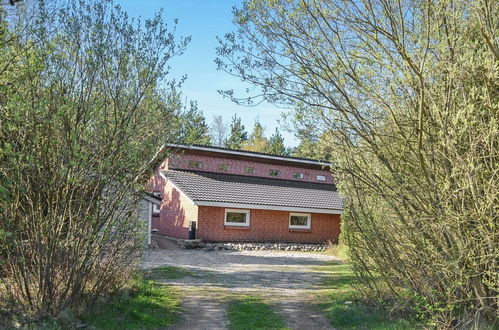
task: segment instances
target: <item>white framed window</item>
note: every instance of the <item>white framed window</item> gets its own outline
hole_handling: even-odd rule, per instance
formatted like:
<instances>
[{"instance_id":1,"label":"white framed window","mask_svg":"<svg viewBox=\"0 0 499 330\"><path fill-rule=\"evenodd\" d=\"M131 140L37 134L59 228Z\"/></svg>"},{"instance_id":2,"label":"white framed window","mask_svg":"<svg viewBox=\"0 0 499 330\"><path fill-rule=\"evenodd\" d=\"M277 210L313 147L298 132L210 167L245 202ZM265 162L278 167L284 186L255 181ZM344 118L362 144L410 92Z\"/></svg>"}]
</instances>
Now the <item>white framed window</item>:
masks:
<instances>
[{"instance_id":1,"label":"white framed window","mask_svg":"<svg viewBox=\"0 0 499 330\"><path fill-rule=\"evenodd\" d=\"M316 180L319 181L326 181L326 176L324 175L316 175Z\"/></svg>"},{"instance_id":2,"label":"white framed window","mask_svg":"<svg viewBox=\"0 0 499 330\"><path fill-rule=\"evenodd\" d=\"M303 213L290 213L289 222L289 228L292 229L310 229L311 225L311 214Z\"/></svg>"},{"instance_id":3,"label":"white framed window","mask_svg":"<svg viewBox=\"0 0 499 330\"><path fill-rule=\"evenodd\" d=\"M160 205L154 204L152 206L152 214L155 215L159 214L160 212ZM155 197L156 196L161 198L161 192L157 191L155 191L152 193Z\"/></svg>"},{"instance_id":4,"label":"white framed window","mask_svg":"<svg viewBox=\"0 0 499 330\"><path fill-rule=\"evenodd\" d=\"M280 170L275 169L271 169L269 172L270 175L273 176L280 176Z\"/></svg>"},{"instance_id":5,"label":"white framed window","mask_svg":"<svg viewBox=\"0 0 499 330\"><path fill-rule=\"evenodd\" d=\"M304 174L299 172L295 172L294 174L293 172L293 177L296 178L300 179L304 178Z\"/></svg>"},{"instance_id":6,"label":"white framed window","mask_svg":"<svg viewBox=\"0 0 499 330\"><path fill-rule=\"evenodd\" d=\"M225 209L225 210L225 214L224 225L229 226L249 226L250 220L250 210L227 209Z\"/></svg>"}]
</instances>

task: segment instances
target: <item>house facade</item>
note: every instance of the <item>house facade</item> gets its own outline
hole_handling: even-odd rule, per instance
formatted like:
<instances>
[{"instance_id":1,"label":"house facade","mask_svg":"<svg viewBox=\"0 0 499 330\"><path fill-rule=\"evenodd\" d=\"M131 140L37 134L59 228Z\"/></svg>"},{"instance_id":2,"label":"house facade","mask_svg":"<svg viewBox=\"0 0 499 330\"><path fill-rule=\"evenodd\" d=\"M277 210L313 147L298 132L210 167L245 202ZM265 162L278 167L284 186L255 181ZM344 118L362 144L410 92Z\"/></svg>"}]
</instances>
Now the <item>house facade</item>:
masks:
<instances>
[{"instance_id":1,"label":"house facade","mask_svg":"<svg viewBox=\"0 0 499 330\"><path fill-rule=\"evenodd\" d=\"M336 190L329 163L312 160L221 148L192 145L169 145L173 152L171 156L159 165L155 174L150 181L149 191L162 199L161 205L153 207L151 227L157 234L186 239L193 237L211 242L276 242L321 243L328 241L337 242L340 230L340 218L342 207L342 200Z\"/></svg>"}]
</instances>

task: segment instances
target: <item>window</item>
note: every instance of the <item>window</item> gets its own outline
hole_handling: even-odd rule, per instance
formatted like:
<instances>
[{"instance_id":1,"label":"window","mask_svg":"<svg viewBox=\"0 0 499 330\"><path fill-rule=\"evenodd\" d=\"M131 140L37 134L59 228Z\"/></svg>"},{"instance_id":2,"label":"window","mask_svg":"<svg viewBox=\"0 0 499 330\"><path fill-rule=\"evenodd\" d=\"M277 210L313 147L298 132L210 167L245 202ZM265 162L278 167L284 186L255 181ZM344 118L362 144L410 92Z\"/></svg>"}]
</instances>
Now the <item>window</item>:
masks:
<instances>
[{"instance_id":1,"label":"window","mask_svg":"<svg viewBox=\"0 0 499 330\"><path fill-rule=\"evenodd\" d=\"M219 170L224 171L228 171L229 169L229 165L227 164L220 164L219 166Z\"/></svg>"},{"instance_id":2,"label":"window","mask_svg":"<svg viewBox=\"0 0 499 330\"><path fill-rule=\"evenodd\" d=\"M226 209L225 212L225 218L224 225L231 226L249 226L250 216L250 211L248 210L242 210Z\"/></svg>"},{"instance_id":3,"label":"window","mask_svg":"<svg viewBox=\"0 0 499 330\"><path fill-rule=\"evenodd\" d=\"M293 175L294 178L298 178L300 179L304 178L304 174L303 173L295 172Z\"/></svg>"},{"instance_id":4,"label":"window","mask_svg":"<svg viewBox=\"0 0 499 330\"><path fill-rule=\"evenodd\" d=\"M269 173L271 176L278 176L280 175L280 171L275 169L271 169Z\"/></svg>"},{"instance_id":5,"label":"window","mask_svg":"<svg viewBox=\"0 0 499 330\"><path fill-rule=\"evenodd\" d=\"M245 173L248 174L255 174L255 168L251 167L246 167L245 169Z\"/></svg>"},{"instance_id":6,"label":"window","mask_svg":"<svg viewBox=\"0 0 499 330\"><path fill-rule=\"evenodd\" d=\"M160 205L154 204L152 206L152 214L154 215L158 215L160 212ZM157 191L155 191L152 193L154 196L161 197L161 192Z\"/></svg>"},{"instance_id":7,"label":"window","mask_svg":"<svg viewBox=\"0 0 499 330\"><path fill-rule=\"evenodd\" d=\"M317 181L326 181L326 176L322 175L317 175L316 177Z\"/></svg>"},{"instance_id":8,"label":"window","mask_svg":"<svg viewBox=\"0 0 499 330\"><path fill-rule=\"evenodd\" d=\"M290 214L289 223L289 228L294 229L310 229L311 221L311 216L310 214L300 213L292 213Z\"/></svg>"},{"instance_id":9,"label":"window","mask_svg":"<svg viewBox=\"0 0 499 330\"><path fill-rule=\"evenodd\" d=\"M201 168L201 162L199 161L193 161L192 159L189 163L189 167L192 168Z\"/></svg>"}]
</instances>

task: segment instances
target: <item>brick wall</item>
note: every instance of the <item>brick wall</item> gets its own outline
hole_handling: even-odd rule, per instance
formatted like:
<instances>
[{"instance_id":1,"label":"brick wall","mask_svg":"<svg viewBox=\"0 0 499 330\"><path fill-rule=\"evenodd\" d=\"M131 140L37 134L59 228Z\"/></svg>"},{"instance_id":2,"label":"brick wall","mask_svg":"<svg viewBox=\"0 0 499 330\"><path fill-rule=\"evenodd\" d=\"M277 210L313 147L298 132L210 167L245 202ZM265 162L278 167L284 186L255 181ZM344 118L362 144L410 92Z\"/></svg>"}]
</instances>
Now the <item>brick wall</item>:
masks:
<instances>
[{"instance_id":1,"label":"brick wall","mask_svg":"<svg viewBox=\"0 0 499 330\"><path fill-rule=\"evenodd\" d=\"M260 210L251 210L250 215L250 227L229 227L224 225L225 208L199 206L197 237L206 241L237 241L260 242L285 242L308 243L321 243L330 240L336 243L338 240L340 229L340 215L311 213L311 228L309 231L297 230L291 230L288 228L289 222L289 212L282 211Z\"/></svg>"},{"instance_id":2,"label":"brick wall","mask_svg":"<svg viewBox=\"0 0 499 330\"><path fill-rule=\"evenodd\" d=\"M158 234L182 238L188 238L189 221L197 221L198 213L198 207L192 204L192 202L184 195L179 191L173 187L172 183L166 183L164 178L157 174L149 181L149 191L159 191L163 199L160 210L159 216L152 216L152 228L159 230Z\"/></svg>"},{"instance_id":3,"label":"brick wall","mask_svg":"<svg viewBox=\"0 0 499 330\"><path fill-rule=\"evenodd\" d=\"M276 165L269 163L264 163L252 161L248 161L218 157L213 157L190 154L178 154L172 156L169 163L163 163L162 168L176 169L197 170L221 173L226 173L242 175L247 175L272 178L323 183L333 183L333 178L330 171L326 170L318 170L302 168L292 166ZM189 164L191 160L201 162L201 167L196 169L190 168ZM270 169L276 169L281 172L279 177L269 175ZM251 175L244 172L246 167L251 167L255 168L255 174ZM300 179L294 178L292 174L296 172L304 173L304 178ZM229 171L224 171L219 169L220 164L225 164L229 165ZM327 181L317 181L316 175L324 175Z\"/></svg>"}]
</instances>

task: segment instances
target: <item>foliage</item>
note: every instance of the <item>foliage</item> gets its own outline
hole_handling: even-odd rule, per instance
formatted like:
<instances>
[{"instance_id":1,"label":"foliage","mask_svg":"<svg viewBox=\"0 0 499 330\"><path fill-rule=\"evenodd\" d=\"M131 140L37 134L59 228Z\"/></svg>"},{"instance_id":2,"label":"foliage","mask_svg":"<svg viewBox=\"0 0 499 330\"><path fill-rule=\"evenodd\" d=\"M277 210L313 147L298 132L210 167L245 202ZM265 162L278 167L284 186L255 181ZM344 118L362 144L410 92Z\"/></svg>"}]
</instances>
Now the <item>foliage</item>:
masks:
<instances>
[{"instance_id":1,"label":"foliage","mask_svg":"<svg viewBox=\"0 0 499 330\"><path fill-rule=\"evenodd\" d=\"M248 140L247 133L244 126L241 121L241 118L235 114L232 120L230 127L230 134L226 141L225 146L226 148L235 149L241 149L244 142Z\"/></svg>"},{"instance_id":2,"label":"foliage","mask_svg":"<svg viewBox=\"0 0 499 330\"><path fill-rule=\"evenodd\" d=\"M180 302L176 293L168 286L142 278L134 279L133 285L130 291L116 297L101 306L93 313L82 318L82 322L90 329L155 329L168 326L172 324L176 321L180 307Z\"/></svg>"},{"instance_id":3,"label":"foliage","mask_svg":"<svg viewBox=\"0 0 499 330\"><path fill-rule=\"evenodd\" d=\"M244 142L241 147L244 150L256 152L267 152L269 149L269 143L268 139L264 136L264 129L260 122L256 119L253 130L248 140Z\"/></svg>"},{"instance_id":4,"label":"foliage","mask_svg":"<svg viewBox=\"0 0 499 330\"><path fill-rule=\"evenodd\" d=\"M252 296L243 296L230 302L228 313L229 321L229 329L233 330L244 329L286 329L283 320L279 315L275 313L270 305L266 303L260 298Z\"/></svg>"},{"instance_id":5,"label":"foliage","mask_svg":"<svg viewBox=\"0 0 499 330\"><path fill-rule=\"evenodd\" d=\"M167 81L168 60L184 52L188 39L178 41L163 22L160 14L144 21L130 20L126 13L109 1L71 1L49 2L41 1L31 2L9 12L8 25L3 21L2 40L0 55L4 69L0 76L0 179L3 197L0 201L0 230L9 234L0 236L0 252L6 277L0 279L7 290L2 302L19 315L38 318L55 317L64 310L78 310L93 304L100 297L107 296L117 291L126 283L136 266L143 242L143 230L136 214L137 194L151 174L151 165L164 156L158 152L172 130L170 121L163 119L173 117L174 107L162 101L162 97L174 93L179 84L174 81Z\"/></svg>"},{"instance_id":6,"label":"foliage","mask_svg":"<svg viewBox=\"0 0 499 330\"><path fill-rule=\"evenodd\" d=\"M329 148L341 191L348 201L342 220L345 241L349 248L349 257L366 290L380 302L391 301L396 306L406 306L409 298L413 312L432 319L436 327L480 327L497 319L499 284L497 277L497 244L499 237L497 222L499 154L499 107L498 96L499 56L498 35L499 3L485 0L434 1L370 0L352 1L249 0L233 13L240 30L236 33L228 33L217 50L219 69L238 75L251 84L261 87L261 97L268 101L290 106L321 119L322 125L318 128ZM238 103L249 98L238 99L231 90L224 93Z\"/></svg>"},{"instance_id":7,"label":"foliage","mask_svg":"<svg viewBox=\"0 0 499 330\"><path fill-rule=\"evenodd\" d=\"M332 326L336 329L414 329L421 327L413 321L399 317L391 316L386 310L372 306L358 295L354 288L354 286L359 284L359 280L355 275L350 265L341 263L331 263L326 266L320 266L316 269L327 274L321 284L327 289L323 295L324 301L318 305L324 311Z\"/></svg>"},{"instance_id":8,"label":"foliage","mask_svg":"<svg viewBox=\"0 0 499 330\"><path fill-rule=\"evenodd\" d=\"M341 239L340 238L340 243L336 244L334 244L330 241L327 242L327 248L324 252L324 254L334 256L341 260L346 261L348 258L347 246L343 243Z\"/></svg>"},{"instance_id":9,"label":"foliage","mask_svg":"<svg viewBox=\"0 0 499 330\"><path fill-rule=\"evenodd\" d=\"M277 127L276 126L275 132L269 139L269 144L267 152L271 154L278 155L286 156L289 155L289 150L285 147L284 143L284 139L280 133Z\"/></svg>"},{"instance_id":10,"label":"foliage","mask_svg":"<svg viewBox=\"0 0 499 330\"><path fill-rule=\"evenodd\" d=\"M178 135L173 139L183 144L190 144L211 145L211 138L208 125L206 124L206 120L201 110L199 110L196 102L190 102L190 107L179 111L176 116L176 130Z\"/></svg>"}]
</instances>

